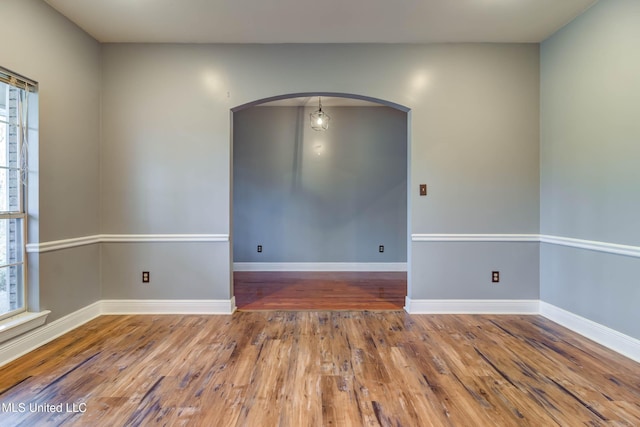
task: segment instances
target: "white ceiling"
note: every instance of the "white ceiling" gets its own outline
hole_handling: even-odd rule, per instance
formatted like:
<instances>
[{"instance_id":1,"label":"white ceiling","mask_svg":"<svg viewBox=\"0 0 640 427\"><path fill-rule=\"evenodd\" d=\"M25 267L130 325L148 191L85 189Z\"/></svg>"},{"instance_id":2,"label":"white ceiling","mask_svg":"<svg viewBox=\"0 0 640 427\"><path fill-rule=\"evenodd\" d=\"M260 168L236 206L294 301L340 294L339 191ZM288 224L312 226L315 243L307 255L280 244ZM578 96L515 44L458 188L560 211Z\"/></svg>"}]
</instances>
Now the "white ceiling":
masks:
<instances>
[{"instance_id":1,"label":"white ceiling","mask_svg":"<svg viewBox=\"0 0 640 427\"><path fill-rule=\"evenodd\" d=\"M541 42L593 4L598 0L44 0L101 42L250 43L423 43L446 42Z\"/></svg>"}]
</instances>

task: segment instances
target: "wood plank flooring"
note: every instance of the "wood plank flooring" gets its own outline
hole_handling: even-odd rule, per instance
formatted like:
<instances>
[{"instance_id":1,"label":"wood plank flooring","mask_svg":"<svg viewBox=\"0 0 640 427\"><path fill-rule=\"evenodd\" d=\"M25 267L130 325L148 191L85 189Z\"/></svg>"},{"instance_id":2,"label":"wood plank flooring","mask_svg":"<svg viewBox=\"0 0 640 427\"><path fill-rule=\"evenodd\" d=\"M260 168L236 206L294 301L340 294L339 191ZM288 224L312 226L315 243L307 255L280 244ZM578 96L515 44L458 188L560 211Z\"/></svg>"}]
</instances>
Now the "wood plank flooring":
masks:
<instances>
[{"instance_id":1,"label":"wood plank flooring","mask_svg":"<svg viewBox=\"0 0 640 427\"><path fill-rule=\"evenodd\" d=\"M407 289L406 272L234 272L234 296L239 310L401 310L404 306Z\"/></svg>"},{"instance_id":2,"label":"wood plank flooring","mask_svg":"<svg viewBox=\"0 0 640 427\"><path fill-rule=\"evenodd\" d=\"M102 316L0 369L0 426L13 426L296 426L571 426L640 425L640 365L575 334L539 316L455 315L409 315L403 312L240 312L225 316Z\"/></svg>"}]
</instances>

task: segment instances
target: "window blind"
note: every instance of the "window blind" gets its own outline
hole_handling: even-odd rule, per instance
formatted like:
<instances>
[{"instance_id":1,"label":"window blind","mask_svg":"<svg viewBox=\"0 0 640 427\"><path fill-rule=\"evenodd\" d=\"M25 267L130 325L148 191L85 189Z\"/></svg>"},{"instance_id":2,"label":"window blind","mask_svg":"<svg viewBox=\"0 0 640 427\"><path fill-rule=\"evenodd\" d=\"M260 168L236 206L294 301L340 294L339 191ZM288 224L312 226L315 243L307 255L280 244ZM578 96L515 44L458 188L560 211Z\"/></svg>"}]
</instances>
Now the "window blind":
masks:
<instances>
[{"instance_id":1,"label":"window blind","mask_svg":"<svg viewBox=\"0 0 640 427\"><path fill-rule=\"evenodd\" d=\"M0 82L1 82L23 89L33 92L37 87L37 82L35 82L18 74L4 68L0 67Z\"/></svg>"}]
</instances>

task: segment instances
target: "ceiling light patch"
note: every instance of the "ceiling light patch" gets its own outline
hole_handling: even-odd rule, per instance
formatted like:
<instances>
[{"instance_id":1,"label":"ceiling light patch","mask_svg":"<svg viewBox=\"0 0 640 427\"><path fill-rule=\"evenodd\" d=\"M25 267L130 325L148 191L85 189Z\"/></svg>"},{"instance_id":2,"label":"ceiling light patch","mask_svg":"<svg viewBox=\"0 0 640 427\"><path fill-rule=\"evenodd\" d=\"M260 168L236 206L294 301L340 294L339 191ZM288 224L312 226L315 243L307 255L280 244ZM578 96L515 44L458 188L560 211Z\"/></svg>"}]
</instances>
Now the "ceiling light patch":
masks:
<instances>
[{"instance_id":1,"label":"ceiling light patch","mask_svg":"<svg viewBox=\"0 0 640 427\"><path fill-rule=\"evenodd\" d=\"M225 100L229 98L231 94L227 91L225 82L221 75L212 70L207 70L202 73L201 77L203 85L207 92L209 93L219 100Z\"/></svg>"},{"instance_id":2,"label":"ceiling light patch","mask_svg":"<svg viewBox=\"0 0 640 427\"><path fill-rule=\"evenodd\" d=\"M427 88L429 81L429 77L427 71L422 70L415 73L411 78L410 83L412 91L417 92L421 92Z\"/></svg>"},{"instance_id":3,"label":"ceiling light patch","mask_svg":"<svg viewBox=\"0 0 640 427\"><path fill-rule=\"evenodd\" d=\"M415 71L408 76L406 84L407 86L406 98L410 103L414 104L419 104L422 97L431 84L431 77L429 73L424 69L420 69Z\"/></svg>"}]
</instances>

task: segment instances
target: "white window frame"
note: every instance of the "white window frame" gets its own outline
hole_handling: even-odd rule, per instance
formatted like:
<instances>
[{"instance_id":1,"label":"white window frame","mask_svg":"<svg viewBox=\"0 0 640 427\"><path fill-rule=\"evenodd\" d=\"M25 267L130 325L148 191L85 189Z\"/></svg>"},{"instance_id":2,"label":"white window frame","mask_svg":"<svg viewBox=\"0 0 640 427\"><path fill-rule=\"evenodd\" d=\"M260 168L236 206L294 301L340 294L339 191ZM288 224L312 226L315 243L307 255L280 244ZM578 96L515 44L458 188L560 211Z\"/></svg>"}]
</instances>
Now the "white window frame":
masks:
<instances>
[{"instance_id":1,"label":"white window frame","mask_svg":"<svg viewBox=\"0 0 640 427\"><path fill-rule=\"evenodd\" d=\"M11 141L7 141L7 159L5 165L0 165L0 170L17 173L17 202L15 209L8 205L5 210L0 211L0 221L7 220L8 225L12 219L19 219L21 234L19 238L21 247L16 249L20 252L18 259L13 262L7 258L6 264L0 264L0 269L7 269L7 274L12 266L21 266L21 277L17 280L21 287L18 291L21 297L21 305L14 309L0 314L0 320L4 320L26 312L28 307L27 256L26 250L27 236L27 196L26 175L27 171L26 154L24 143L28 133L28 113L27 109L28 101L25 106L21 95L19 102L17 123L12 123L9 111L9 91L7 91L6 108L3 115L7 120L1 120L6 123L7 134L11 126L15 126L17 131L16 166L11 165L8 150ZM37 84L5 69L0 68L0 82L19 89L26 100L31 92L37 92ZM10 247L7 243L7 256ZM9 191L9 183L7 183L7 191ZM9 232L9 226L7 226L7 235ZM7 173L7 181L9 178L9 173ZM10 287L9 280L6 281Z\"/></svg>"}]
</instances>

